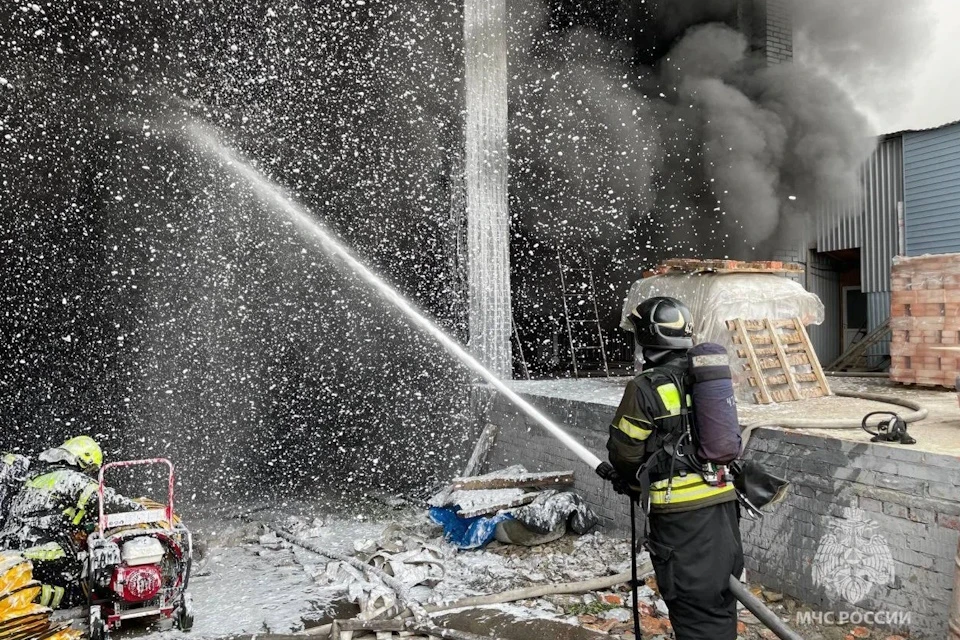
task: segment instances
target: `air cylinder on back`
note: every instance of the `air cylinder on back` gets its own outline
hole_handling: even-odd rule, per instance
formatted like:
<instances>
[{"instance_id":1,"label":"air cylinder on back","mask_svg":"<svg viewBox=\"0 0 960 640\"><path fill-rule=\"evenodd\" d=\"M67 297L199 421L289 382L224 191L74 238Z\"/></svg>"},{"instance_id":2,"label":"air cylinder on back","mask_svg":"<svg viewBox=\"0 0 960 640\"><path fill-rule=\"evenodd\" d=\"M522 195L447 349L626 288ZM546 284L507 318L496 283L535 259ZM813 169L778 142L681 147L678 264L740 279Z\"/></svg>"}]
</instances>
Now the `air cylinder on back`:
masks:
<instances>
[{"instance_id":1,"label":"air cylinder on back","mask_svg":"<svg viewBox=\"0 0 960 640\"><path fill-rule=\"evenodd\" d=\"M698 455L703 462L711 462L722 465L730 463L739 456L741 444L740 428L728 354L724 347L715 343L702 343L695 346L688 352L692 402L698 437Z\"/></svg>"}]
</instances>

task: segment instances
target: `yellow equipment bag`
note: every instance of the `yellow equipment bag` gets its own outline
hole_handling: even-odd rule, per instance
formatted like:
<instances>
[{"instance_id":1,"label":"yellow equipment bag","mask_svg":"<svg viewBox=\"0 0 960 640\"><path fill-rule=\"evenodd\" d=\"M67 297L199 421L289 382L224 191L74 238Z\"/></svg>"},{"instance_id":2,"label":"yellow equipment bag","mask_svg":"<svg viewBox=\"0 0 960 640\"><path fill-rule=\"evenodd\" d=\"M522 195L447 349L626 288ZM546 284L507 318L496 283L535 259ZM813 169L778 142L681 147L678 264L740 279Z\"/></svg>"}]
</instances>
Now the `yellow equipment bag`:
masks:
<instances>
[{"instance_id":1,"label":"yellow equipment bag","mask_svg":"<svg viewBox=\"0 0 960 640\"><path fill-rule=\"evenodd\" d=\"M50 620L51 610L34 603L41 591L42 585L32 578L32 564L16 552L0 552L0 640L80 640L83 635L80 631L66 628L62 625L51 626Z\"/></svg>"}]
</instances>

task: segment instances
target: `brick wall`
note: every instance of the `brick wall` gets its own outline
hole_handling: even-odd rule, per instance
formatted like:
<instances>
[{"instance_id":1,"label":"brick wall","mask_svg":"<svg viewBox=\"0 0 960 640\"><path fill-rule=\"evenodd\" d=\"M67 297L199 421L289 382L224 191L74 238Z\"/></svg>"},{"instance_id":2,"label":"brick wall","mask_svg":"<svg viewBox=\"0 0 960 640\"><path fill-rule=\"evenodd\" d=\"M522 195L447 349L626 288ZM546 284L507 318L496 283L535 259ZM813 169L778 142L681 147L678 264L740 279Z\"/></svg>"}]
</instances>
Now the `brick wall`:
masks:
<instances>
[{"instance_id":1,"label":"brick wall","mask_svg":"<svg viewBox=\"0 0 960 640\"><path fill-rule=\"evenodd\" d=\"M822 611L878 611L910 614L908 629L914 638L943 637L946 627L960 524L960 462L957 458L920 451L915 448L849 442L763 428L754 433L749 446L749 457L762 461L791 481L791 490L784 502L761 522L742 521L747 566L752 580L797 598ZM521 463L532 471L575 470L577 490L600 517L604 531L617 535L629 534L629 505L553 437L502 398L488 395L485 419L500 428L487 462L487 471ZM867 522L883 540L893 560L893 582L888 585L876 584L855 607L814 581L812 570L820 542L839 525L859 518ZM527 398L604 460L608 423L616 408L606 404L541 397ZM850 508L862 510L851 515Z\"/></svg>"},{"instance_id":2,"label":"brick wall","mask_svg":"<svg viewBox=\"0 0 960 640\"><path fill-rule=\"evenodd\" d=\"M807 261L805 252L798 244L797 246L778 248L773 255L771 259L789 263L805 265ZM804 272L787 274L786 277L804 285Z\"/></svg>"},{"instance_id":3,"label":"brick wall","mask_svg":"<svg viewBox=\"0 0 960 640\"><path fill-rule=\"evenodd\" d=\"M737 0L738 29L747 36L752 51L764 57L769 65L792 61L793 57L792 14L790 7L791 0Z\"/></svg>"},{"instance_id":4,"label":"brick wall","mask_svg":"<svg viewBox=\"0 0 960 640\"><path fill-rule=\"evenodd\" d=\"M768 64L774 64L792 61L793 57L793 41L792 18L790 7L790 0L766 0L766 44L765 51Z\"/></svg>"},{"instance_id":5,"label":"brick wall","mask_svg":"<svg viewBox=\"0 0 960 640\"><path fill-rule=\"evenodd\" d=\"M896 382L953 387L960 370L960 351L954 350L960 347L960 253L908 258L895 257L892 274L891 315L892 342L890 378Z\"/></svg>"},{"instance_id":6,"label":"brick wall","mask_svg":"<svg viewBox=\"0 0 960 640\"><path fill-rule=\"evenodd\" d=\"M791 491L783 503L760 522L744 520L742 524L748 568L752 578L771 588L781 590L819 609L829 611L908 612L910 637L944 638L951 597L960 523L960 463L956 457L920 451L916 448L853 442L767 429L756 432L749 445L749 456L768 465L792 481ZM875 584L855 606L828 592L824 584L815 584L813 568L820 544L831 529L853 521L868 522L889 550L893 561L893 580L889 585ZM867 536L856 545L861 551L870 547Z\"/></svg>"}]
</instances>

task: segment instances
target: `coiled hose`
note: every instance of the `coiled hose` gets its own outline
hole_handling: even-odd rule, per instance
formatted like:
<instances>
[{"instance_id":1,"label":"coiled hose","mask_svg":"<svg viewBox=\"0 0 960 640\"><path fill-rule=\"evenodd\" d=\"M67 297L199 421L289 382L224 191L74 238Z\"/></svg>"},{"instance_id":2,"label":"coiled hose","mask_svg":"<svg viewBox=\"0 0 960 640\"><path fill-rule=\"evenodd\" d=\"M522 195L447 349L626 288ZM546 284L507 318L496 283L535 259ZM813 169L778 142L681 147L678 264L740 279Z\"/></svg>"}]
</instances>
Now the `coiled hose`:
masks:
<instances>
[{"instance_id":1,"label":"coiled hose","mask_svg":"<svg viewBox=\"0 0 960 640\"><path fill-rule=\"evenodd\" d=\"M862 420L855 418L821 418L815 419L802 418L798 419L779 419L775 422L749 424L745 425L741 433L741 455L746 451L748 443L753 431L760 428L804 429L860 429L862 425ZM838 391L833 394L837 396L873 401L890 404L910 409L910 413L902 414L901 418L909 424L927 418L928 410L915 401L879 393ZM880 422L879 418L868 421L868 426L875 426Z\"/></svg>"}]
</instances>

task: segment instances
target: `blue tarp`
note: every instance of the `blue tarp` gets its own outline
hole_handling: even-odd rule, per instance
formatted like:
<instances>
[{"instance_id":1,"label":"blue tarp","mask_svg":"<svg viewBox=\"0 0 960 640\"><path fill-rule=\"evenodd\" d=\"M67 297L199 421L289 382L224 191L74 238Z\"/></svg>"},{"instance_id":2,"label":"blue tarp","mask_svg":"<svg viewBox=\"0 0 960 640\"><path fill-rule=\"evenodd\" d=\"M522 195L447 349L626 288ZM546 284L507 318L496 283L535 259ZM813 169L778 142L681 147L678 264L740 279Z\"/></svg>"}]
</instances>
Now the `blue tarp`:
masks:
<instances>
[{"instance_id":1,"label":"blue tarp","mask_svg":"<svg viewBox=\"0 0 960 640\"><path fill-rule=\"evenodd\" d=\"M481 516L466 518L457 515L458 506L451 507L431 507L428 514L432 520L443 527L445 539L455 546L461 549L471 549L483 547L493 539L497 523L513 519L513 516L508 513L503 513L489 517Z\"/></svg>"}]
</instances>

